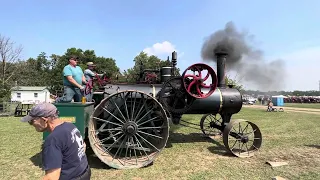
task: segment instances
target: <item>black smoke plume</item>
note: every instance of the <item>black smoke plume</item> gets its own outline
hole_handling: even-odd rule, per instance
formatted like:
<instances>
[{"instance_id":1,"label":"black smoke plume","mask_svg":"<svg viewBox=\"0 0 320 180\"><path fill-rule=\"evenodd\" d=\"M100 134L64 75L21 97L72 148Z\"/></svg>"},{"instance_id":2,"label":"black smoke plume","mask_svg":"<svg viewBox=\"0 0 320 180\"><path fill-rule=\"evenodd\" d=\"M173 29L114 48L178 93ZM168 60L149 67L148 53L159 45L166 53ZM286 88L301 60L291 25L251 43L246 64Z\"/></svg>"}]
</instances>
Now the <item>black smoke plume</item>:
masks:
<instances>
[{"instance_id":1,"label":"black smoke plume","mask_svg":"<svg viewBox=\"0 0 320 180\"><path fill-rule=\"evenodd\" d=\"M284 87L285 67L285 63L281 60L277 60L270 62L268 62L264 59L262 51L251 46L250 47L250 43L253 42L253 36L247 33L243 32L238 32L233 23L229 21L225 26L225 28L217 31L210 35L205 41L202 47L201 54L203 61L212 61L216 62L216 58L214 52L215 51L222 48L227 50L228 54L226 64L226 73L230 70L235 71L237 75L241 80L241 83L250 84L254 85L257 89L262 90L279 90Z\"/></svg>"}]
</instances>

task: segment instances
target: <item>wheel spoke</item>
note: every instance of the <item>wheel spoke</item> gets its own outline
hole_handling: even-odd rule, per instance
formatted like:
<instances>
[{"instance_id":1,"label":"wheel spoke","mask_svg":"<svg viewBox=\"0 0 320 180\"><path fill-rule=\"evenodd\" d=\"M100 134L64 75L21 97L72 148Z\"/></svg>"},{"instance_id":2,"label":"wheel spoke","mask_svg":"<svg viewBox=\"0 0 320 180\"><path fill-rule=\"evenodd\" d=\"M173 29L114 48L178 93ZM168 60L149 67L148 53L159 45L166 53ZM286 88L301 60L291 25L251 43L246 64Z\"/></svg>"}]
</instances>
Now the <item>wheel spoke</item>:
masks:
<instances>
[{"instance_id":1,"label":"wheel spoke","mask_svg":"<svg viewBox=\"0 0 320 180\"><path fill-rule=\"evenodd\" d=\"M131 106L132 108L131 115L131 119L133 119L134 115L135 105L136 101L136 97L137 93L135 93L135 98L132 98L132 93L131 96L131 104L133 99L133 105Z\"/></svg>"},{"instance_id":2,"label":"wheel spoke","mask_svg":"<svg viewBox=\"0 0 320 180\"><path fill-rule=\"evenodd\" d=\"M129 119L130 116L129 115L127 104L127 99L130 93L131 92L127 93L125 97L123 97L122 98L124 102L126 114L127 115L127 119ZM124 96L124 94L122 95Z\"/></svg>"},{"instance_id":3,"label":"wheel spoke","mask_svg":"<svg viewBox=\"0 0 320 180\"><path fill-rule=\"evenodd\" d=\"M127 155L129 147L128 144L129 144L128 141L130 141L132 137L128 137L130 138L127 138L126 145L126 150L124 160L124 166L125 164L127 159ZM131 149L130 148L130 150L131 150Z\"/></svg>"},{"instance_id":4,"label":"wheel spoke","mask_svg":"<svg viewBox=\"0 0 320 180\"><path fill-rule=\"evenodd\" d=\"M212 115L214 114L207 114L203 116L200 122L200 126L201 130L202 131L204 135L211 137L221 133L222 132L218 129L216 129L221 127L221 123L218 121L221 120L216 117L220 114Z\"/></svg>"},{"instance_id":5,"label":"wheel spoke","mask_svg":"<svg viewBox=\"0 0 320 180\"><path fill-rule=\"evenodd\" d=\"M235 142L230 149L232 149L230 150L234 149L235 146L238 141L236 138Z\"/></svg>"},{"instance_id":6,"label":"wheel spoke","mask_svg":"<svg viewBox=\"0 0 320 180\"><path fill-rule=\"evenodd\" d=\"M150 145L158 151L160 152L160 150L147 140L140 135L138 133L137 136L139 136L142 140Z\"/></svg>"},{"instance_id":7,"label":"wheel spoke","mask_svg":"<svg viewBox=\"0 0 320 180\"><path fill-rule=\"evenodd\" d=\"M103 106L103 110L104 110L116 119L120 122L123 122L121 120L112 113L105 108Z\"/></svg>"},{"instance_id":8,"label":"wheel spoke","mask_svg":"<svg viewBox=\"0 0 320 180\"><path fill-rule=\"evenodd\" d=\"M90 130L97 133L102 132L114 131L118 131L122 129L120 128L112 128L110 129L103 129L99 130L101 129L97 130ZM105 122L104 124L106 124Z\"/></svg>"},{"instance_id":9,"label":"wheel spoke","mask_svg":"<svg viewBox=\"0 0 320 180\"><path fill-rule=\"evenodd\" d=\"M137 115L136 115L134 120L132 121L136 121L136 120L140 115L141 111L142 111L147 100L147 98L145 99L143 104L139 110Z\"/></svg>"},{"instance_id":10,"label":"wheel spoke","mask_svg":"<svg viewBox=\"0 0 320 180\"><path fill-rule=\"evenodd\" d=\"M245 133L243 132L246 131L249 125L250 124L247 124L241 133Z\"/></svg>"},{"instance_id":11,"label":"wheel spoke","mask_svg":"<svg viewBox=\"0 0 320 180\"><path fill-rule=\"evenodd\" d=\"M110 145L106 144L104 144L101 146L108 147L106 150L106 152L109 152L109 149L115 145L119 140L120 139L124 136L126 135L122 134L117 140L116 138L116 141Z\"/></svg>"},{"instance_id":12,"label":"wheel spoke","mask_svg":"<svg viewBox=\"0 0 320 180\"><path fill-rule=\"evenodd\" d=\"M153 117L153 118L146 120L148 121L143 121L143 122L137 125L139 127L144 124L155 120L155 119L159 119L160 121L159 117ZM142 128L137 128L140 129Z\"/></svg>"},{"instance_id":13,"label":"wheel spoke","mask_svg":"<svg viewBox=\"0 0 320 180\"><path fill-rule=\"evenodd\" d=\"M119 132L115 134L101 140L100 140L97 142L95 142L100 144L112 138L113 138L118 135L122 133L123 132Z\"/></svg>"},{"instance_id":14,"label":"wheel spoke","mask_svg":"<svg viewBox=\"0 0 320 180\"><path fill-rule=\"evenodd\" d=\"M137 129L140 129L138 130L149 129L159 129L168 128L166 127L142 127Z\"/></svg>"},{"instance_id":15,"label":"wheel spoke","mask_svg":"<svg viewBox=\"0 0 320 180\"><path fill-rule=\"evenodd\" d=\"M151 159L147 153L145 152L144 148L141 143L136 136L134 136L138 144L138 146L140 146L147 157L149 161Z\"/></svg>"},{"instance_id":16,"label":"wheel spoke","mask_svg":"<svg viewBox=\"0 0 320 180\"><path fill-rule=\"evenodd\" d=\"M126 120L126 119L118 106L115 102L111 99L113 103L116 107L119 112L123 118L123 120L127 121ZM119 119L119 121L123 123L124 125L125 121L124 123L123 121Z\"/></svg>"},{"instance_id":17,"label":"wheel spoke","mask_svg":"<svg viewBox=\"0 0 320 180\"><path fill-rule=\"evenodd\" d=\"M142 116L144 117L142 117L137 121L135 122L138 123L145 117L150 114L153 110L152 109L150 110L145 114Z\"/></svg>"},{"instance_id":18,"label":"wheel spoke","mask_svg":"<svg viewBox=\"0 0 320 180\"><path fill-rule=\"evenodd\" d=\"M101 121L115 125L119 126L123 126L117 123L112 122L107 120L96 117L93 117L93 118L98 120Z\"/></svg>"},{"instance_id":19,"label":"wheel spoke","mask_svg":"<svg viewBox=\"0 0 320 180\"><path fill-rule=\"evenodd\" d=\"M124 148L121 148L122 146L122 144L127 140L127 136L125 136L123 141L121 143L113 157L111 161L113 161L117 155L120 149L120 148L122 149L121 150ZM119 162L121 163L120 160Z\"/></svg>"},{"instance_id":20,"label":"wheel spoke","mask_svg":"<svg viewBox=\"0 0 320 180\"><path fill-rule=\"evenodd\" d=\"M215 90L217 86L217 76L215 72L211 67L206 64L201 63L197 63L187 68L182 74L183 79L183 83L188 94L195 98L196 98L200 99L209 97ZM201 92L201 88L209 88L209 91L206 93ZM197 71L198 75L194 75L188 74L189 70L194 71L193 74L197 74L194 72ZM208 86L203 83L210 78L211 79ZM206 73L203 71L206 69L207 73L205 77L203 77L202 73ZM189 79L189 77L192 77L192 80Z\"/></svg>"},{"instance_id":21,"label":"wheel spoke","mask_svg":"<svg viewBox=\"0 0 320 180\"><path fill-rule=\"evenodd\" d=\"M158 136L148 133L138 130L138 132L149 136L155 137L160 139L164 139L162 137Z\"/></svg>"}]
</instances>

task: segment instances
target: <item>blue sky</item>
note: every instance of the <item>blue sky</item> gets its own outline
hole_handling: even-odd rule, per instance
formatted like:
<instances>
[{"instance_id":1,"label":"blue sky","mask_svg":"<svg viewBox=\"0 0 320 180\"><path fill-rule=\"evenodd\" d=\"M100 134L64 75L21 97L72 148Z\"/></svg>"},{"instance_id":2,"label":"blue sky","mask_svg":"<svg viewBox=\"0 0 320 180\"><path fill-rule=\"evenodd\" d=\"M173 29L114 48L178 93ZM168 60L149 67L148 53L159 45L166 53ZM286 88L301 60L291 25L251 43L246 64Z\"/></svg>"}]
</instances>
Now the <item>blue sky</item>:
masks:
<instances>
[{"instance_id":1,"label":"blue sky","mask_svg":"<svg viewBox=\"0 0 320 180\"><path fill-rule=\"evenodd\" d=\"M180 0L172 1L164 0L160 1L150 0L99 0L86 1L64 0L45 1L35 0L16 0L6 1L2 0L1 4L4 8L0 11L1 21L1 34L10 38L24 47L22 58L35 57L41 52L60 54L64 53L67 48L74 47L85 49L94 49L98 56L112 57L116 59L118 65L122 70L131 67L133 58L141 51L158 43L160 48L155 50L149 49L163 58L171 54L169 50L176 49L179 55L178 67L183 70L192 63L201 62L200 50L205 37L218 30L223 28L228 21L233 21L237 28L247 30L255 36L255 40L267 59L274 59L281 58L285 60L288 77L274 77L285 82L284 90L318 90L320 77L318 70L320 63L320 1L312 0L304 1L291 1L287 0L277 1L272 0L264 1L245 0L247 1L227 0L223 1L207 0L197 1L193 0L185 1ZM255 86L242 82L250 88Z\"/></svg>"}]
</instances>

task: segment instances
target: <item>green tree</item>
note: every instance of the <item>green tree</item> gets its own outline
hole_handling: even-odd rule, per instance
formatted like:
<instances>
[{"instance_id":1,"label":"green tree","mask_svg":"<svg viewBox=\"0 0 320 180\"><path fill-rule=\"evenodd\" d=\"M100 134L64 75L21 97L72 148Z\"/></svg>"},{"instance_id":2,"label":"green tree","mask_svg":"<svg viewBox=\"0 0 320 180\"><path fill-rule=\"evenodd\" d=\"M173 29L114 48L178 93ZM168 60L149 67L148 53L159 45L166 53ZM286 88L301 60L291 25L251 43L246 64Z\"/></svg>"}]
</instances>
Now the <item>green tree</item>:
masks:
<instances>
[{"instance_id":1,"label":"green tree","mask_svg":"<svg viewBox=\"0 0 320 180\"><path fill-rule=\"evenodd\" d=\"M227 85L233 85L233 87L237 89L241 92L245 91L244 90L243 85L239 83L239 82L234 79L230 78L230 76L226 76L225 79L226 86Z\"/></svg>"},{"instance_id":2,"label":"green tree","mask_svg":"<svg viewBox=\"0 0 320 180\"><path fill-rule=\"evenodd\" d=\"M7 95L10 94L10 90L13 85L12 81L12 77L17 73L16 68L17 68L16 63L20 62L20 55L22 51L22 47L21 45L17 46L15 44L11 39L0 34L0 99L4 100L8 100L9 96Z\"/></svg>"},{"instance_id":3,"label":"green tree","mask_svg":"<svg viewBox=\"0 0 320 180\"><path fill-rule=\"evenodd\" d=\"M81 50L83 49L73 47L66 50L65 54L64 54L60 56L55 54L51 55L50 68L51 68L49 77L50 80L48 84L49 84L50 88L53 93L57 93L58 91L62 91L63 89L62 73L63 69L68 63L69 58L74 55L78 57L79 59L78 65L83 69L81 70L85 70L87 67L86 63L89 62L93 62L97 65L95 70L99 73L103 73L104 71L107 75L107 76L111 77L120 70L116 64L116 60L112 58L106 58L102 56L97 57L94 50Z\"/></svg>"},{"instance_id":4,"label":"green tree","mask_svg":"<svg viewBox=\"0 0 320 180\"><path fill-rule=\"evenodd\" d=\"M97 65L96 68L95 68L98 73L106 73L107 76L110 77L114 78L117 73L119 73L120 69L119 68L116 64L116 60L115 59L108 57L110 58L101 57L97 57L94 62Z\"/></svg>"},{"instance_id":5,"label":"green tree","mask_svg":"<svg viewBox=\"0 0 320 180\"><path fill-rule=\"evenodd\" d=\"M134 82L139 78L140 68L141 63L143 64L142 68L145 69L161 70L160 69L161 67L166 66L171 66L171 62L167 60L162 60L156 56L153 55L149 56L144 52L142 51L135 57L133 61L135 63L133 67L126 70L123 74L128 80L130 82ZM179 74L179 68L176 68L175 71L176 74Z\"/></svg>"}]
</instances>

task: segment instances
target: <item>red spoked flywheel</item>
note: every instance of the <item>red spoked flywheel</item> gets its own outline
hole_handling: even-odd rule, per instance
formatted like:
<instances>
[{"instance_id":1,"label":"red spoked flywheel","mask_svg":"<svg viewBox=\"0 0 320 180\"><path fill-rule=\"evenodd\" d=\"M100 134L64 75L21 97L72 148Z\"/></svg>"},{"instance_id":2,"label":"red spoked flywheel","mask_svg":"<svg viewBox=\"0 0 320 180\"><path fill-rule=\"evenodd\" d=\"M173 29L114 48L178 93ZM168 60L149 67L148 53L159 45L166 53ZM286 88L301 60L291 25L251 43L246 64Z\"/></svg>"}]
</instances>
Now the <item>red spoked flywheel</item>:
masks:
<instances>
[{"instance_id":1,"label":"red spoked flywheel","mask_svg":"<svg viewBox=\"0 0 320 180\"><path fill-rule=\"evenodd\" d=\"M184 87L189 94L194 97L200 99L206 98L210 96L215 90L217 86L217 77L216 73L209 65L201 63L197 63L190 66L184 71L182 75ZM205 93L201 91L205 89L208 89L208 92Z\"/></svg>"}]
</instances>

